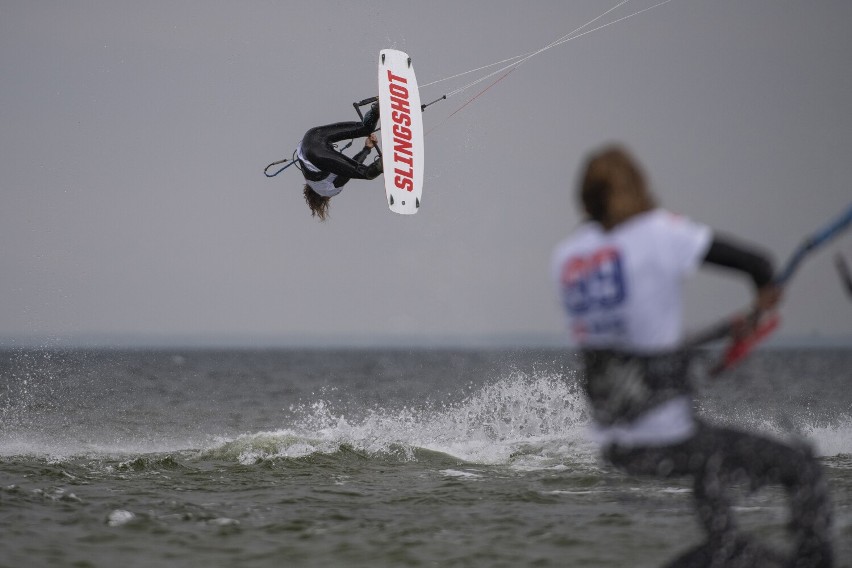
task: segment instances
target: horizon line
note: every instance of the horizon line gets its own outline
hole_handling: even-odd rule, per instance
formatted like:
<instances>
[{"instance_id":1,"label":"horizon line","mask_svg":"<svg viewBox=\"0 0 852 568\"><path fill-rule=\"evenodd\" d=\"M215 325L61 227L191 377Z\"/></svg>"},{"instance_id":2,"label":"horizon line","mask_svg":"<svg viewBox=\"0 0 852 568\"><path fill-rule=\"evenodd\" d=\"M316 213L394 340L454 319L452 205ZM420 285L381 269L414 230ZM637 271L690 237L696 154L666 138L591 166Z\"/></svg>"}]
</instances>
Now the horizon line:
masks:
<instances>
[{"instance_id":1,"label":"horizon line","mask_svg":"<svg viewBox=\"0 0 852 568\"><path fill-rule=\"evenodd\" d=\"M379 333L369 335L349 333L327 334L313 333L309 334L215 333L202 334L182 333L88 333L66 334L0 334L0 348L197 348L446 348L558 348L573 349L566 334L542 332L514 333L509 332L486 334L401 334ZM811 347L816 348L852 348L852 335L827 335L812 333L781 335L769 339L762 347L775 348Z\"/></svg>"}]
</instances>

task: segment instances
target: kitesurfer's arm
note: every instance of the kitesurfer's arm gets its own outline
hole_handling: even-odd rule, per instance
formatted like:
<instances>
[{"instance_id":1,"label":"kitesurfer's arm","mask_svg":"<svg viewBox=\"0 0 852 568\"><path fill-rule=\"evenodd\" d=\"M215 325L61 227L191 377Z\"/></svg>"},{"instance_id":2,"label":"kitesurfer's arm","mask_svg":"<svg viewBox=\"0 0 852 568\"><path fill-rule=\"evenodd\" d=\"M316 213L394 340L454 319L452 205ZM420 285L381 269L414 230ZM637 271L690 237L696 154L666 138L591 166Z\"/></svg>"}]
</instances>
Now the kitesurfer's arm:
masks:
<instances>
[{"instance_id":1,"label":"kitesurfer's arm","mask_svg":"<svg viewBox=\"0 0 852 568\"><path fill-rule=\"evenodd\" d=\"M352 156L352 159L362 165L376 143L376 139L374 134L370 134L365 140L364 147L359 152ZM346 184L351 178L338 176L333 183L335 187L339 188Z\"/></svg>"},{"instance_id":2,"label":"kitesurfer's arm","mask_svg":"<svg viewBox=\"0 0 852 568\"><path fill-rule=\"evenodd\" d=\"M704 259L704 262L744 272L750 276L755 285L759 289L770 283L774 273L772 263L768 256L750 247L735 242L729 238L715 235Z\"/></svg>"},{"instance_id":3,"label":"kitesurfer's arm","mask_svg":"<svg viewBox=\"0 0 852 568\"><path fill-rule=\"evenodd\" d=\"M774 308L780 300L781 292L780 288L773 283L774 271L773 265L768 255L740 243L734 242L731 238L715 235L703 262L741 271L749 275L755 286L756 291L755 308L759 313Z\"/></svg>"}]
</instances>

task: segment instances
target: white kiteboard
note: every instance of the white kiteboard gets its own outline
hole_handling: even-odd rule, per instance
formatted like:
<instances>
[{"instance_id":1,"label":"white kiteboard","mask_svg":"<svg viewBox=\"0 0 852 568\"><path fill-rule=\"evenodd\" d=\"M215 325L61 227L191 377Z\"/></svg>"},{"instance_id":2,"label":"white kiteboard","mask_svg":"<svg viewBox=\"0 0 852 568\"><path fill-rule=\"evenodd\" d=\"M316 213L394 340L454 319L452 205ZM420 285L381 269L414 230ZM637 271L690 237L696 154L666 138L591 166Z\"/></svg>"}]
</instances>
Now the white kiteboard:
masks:
<instances>
[{"instance_id":1,"label":"white kiteboard","mask_svg":"<svg viewBox=\"0 0 852 568\"><path fill-rule=\"evenodd\" d=\"M381 132L381 144L386 195L390 211L401 214L415 214L420 206L423 179L424 151L422 114L419 90L410 57L404 52L392 49L385 49L380 52L378 71Z\"/></svg>"}]
</instances>

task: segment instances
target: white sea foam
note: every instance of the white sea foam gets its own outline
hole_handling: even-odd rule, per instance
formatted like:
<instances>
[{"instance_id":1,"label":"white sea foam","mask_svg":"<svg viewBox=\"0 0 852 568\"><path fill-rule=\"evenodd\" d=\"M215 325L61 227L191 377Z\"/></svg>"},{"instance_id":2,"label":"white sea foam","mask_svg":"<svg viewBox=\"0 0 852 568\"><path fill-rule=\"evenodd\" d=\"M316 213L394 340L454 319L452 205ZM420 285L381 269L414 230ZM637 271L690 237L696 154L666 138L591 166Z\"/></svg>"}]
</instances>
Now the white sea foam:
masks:
<instances>
[{"instance_id":1,"label":"white sea foam","mask_svg":"<svg viewBox=\"0 0 852 568\"><path fill-rule=\"evenodd\" d=\"M808 439L812 440L815 446L817 455L823 457L830 457L843 454L848 455L852 455L852 419L847 419L838 425L832 426L810 426L804 429Z\"/></svg>"},{"instance_id":2,"label":"white sea foam","mask_svg":"<svg viewBox=\"0 0 852 568\"><path fill-rule=\"evenodd\" d=\"M579 454L591 456L594 450L585 440L585 408L576 390L558 376L532 376L517 373L480 388L459 402L446 404L438 408L372 409L360 420L335 410L331 404L321 400L296 408L297 422L295 429L305 435L349 445L369 453L388 452L401 447L412 457L414 449L418 448L447 454L467 462L487 464L515 463L520 467L552 467L555 461L567 457L576 459Z\"/></svg>"},{"instance_id":3,"label":"white sea foam","mask_svg":"<svg viewBox=\"0 0 852 568\"><path fill-rule=\"evenodd\" d=\"M115 527L122 526L131 522L136 518L135 514L129 511L123 510L114 510L107 516L106 523L108 526Z\"/></svg>"},{"instance_id":4,"label":"white sea foam","mask_svg":"<svg viewBox=\"0 0 852 568\"><path fill-rule=\"evenodd\" d=\"M447 477L454 478L474 479L483 477L481 475L472 472L449 469L440 471L440 473Z\"/></svg>"}]
</instances>

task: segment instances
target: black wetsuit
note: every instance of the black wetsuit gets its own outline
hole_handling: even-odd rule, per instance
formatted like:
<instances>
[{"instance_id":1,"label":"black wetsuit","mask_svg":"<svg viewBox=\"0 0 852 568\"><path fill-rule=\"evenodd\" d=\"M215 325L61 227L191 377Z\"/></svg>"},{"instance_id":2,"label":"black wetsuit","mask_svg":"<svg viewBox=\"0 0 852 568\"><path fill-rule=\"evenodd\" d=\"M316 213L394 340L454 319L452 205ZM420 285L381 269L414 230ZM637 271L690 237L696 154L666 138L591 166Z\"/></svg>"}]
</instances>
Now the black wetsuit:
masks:
<instances>
[{"instance_id":1,"label":"black wetsuit","mask_svg":"<svg viewBox=\"0 0 852 568\"><path fill-rule=\"evenodd\" d=\"M697 513L708 536L708 543L670 565L680 567L731 566L743 561L743 541L737 534L727 490L734 481L746 480L754 490L768 484L782 484L791 500L791 524L795 545L793 556L784 566L800 568L827 568L833 565L831 541L831 508L827 487L821 469L811 450L805 443L787 444L744 431L713 426L698 420L694 434L684 441L670 445L621 445L614 443L604 447L603 454L606 460L630 474L663 477L692 476ZM676 396L692 394L688 379L688 353L680 352L657 356L641 356L610 350L585 350L584 354L586 390L596 422L606 425L630 422L648 410ZM772 266L764 256L725 239L716 236L703 262L747 272L759 288L772 280ZM744 566L779 566L767 557L759 561L745 560ZM625 389L625 382L632 382L633 386ZM755 559L763 553L751 552Z\"/></svg>"},{"instance_id":2,"label":"black wetsuit","mask_svg":"<svg viewBox=\"0 0 852 568\"><path fill-rule=\"evenodd\" d=\"M320 171L315 173L301 158L299 160L303 175L308 182L320 182L332 174L337 176L333 182L334 188L340 188L351 179L373 179L382 173L381 159L367 166L362 163L371 150L367 146L351 158L334 148L334 144L343 140L365 137L370 135L374 130L379 118L378 105L376 104L366 113L362 122L341 122L313 128L307 131L300 144L300 155Z\"/></svg>"},{"instance_id":3,"label":"black wetsuit","mask_svg":"<svg viewBox=\"0 0 852 568\"><path fill-rule=\"evenodd\" d=\"M795 545L793 558L787 566L801 568L827 568L832 566L830 499L821 469L807 444L790 445L740 430L712 426L698 420L697 432L688 440L674 446L625 448L614 444L605 449L604 456L612 464L633 475L650 475L664 478L692 476L694 496L698 517L708 536L707 543L703 548L710 552L691 563L673 563L672 566L694 567L717 566L727 567L740 552L737 548L741 543L733 517L728 489L735 481L746 481L754 491L768 484L780 484L785 488L791 503L790 527Z\"/></svg>"}]
</instances>

